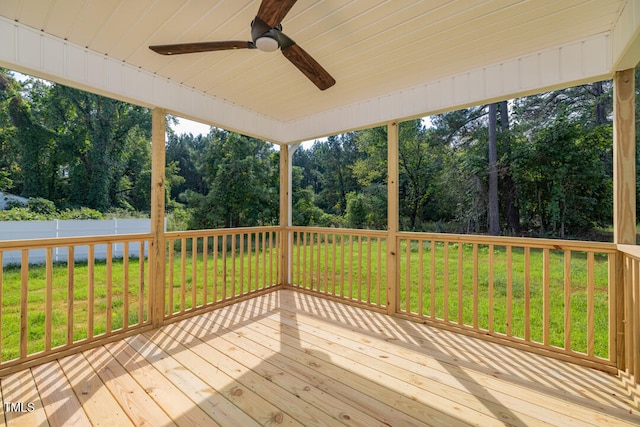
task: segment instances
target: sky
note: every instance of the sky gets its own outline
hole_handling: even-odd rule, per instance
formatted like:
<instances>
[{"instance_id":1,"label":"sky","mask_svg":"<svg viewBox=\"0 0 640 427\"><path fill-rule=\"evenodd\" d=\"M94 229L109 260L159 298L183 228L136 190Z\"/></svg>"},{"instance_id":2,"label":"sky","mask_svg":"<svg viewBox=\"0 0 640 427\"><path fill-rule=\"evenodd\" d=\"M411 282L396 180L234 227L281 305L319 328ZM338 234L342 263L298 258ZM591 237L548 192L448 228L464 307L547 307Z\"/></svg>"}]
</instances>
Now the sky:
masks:
<instances>
[{"instance_id":1,"label":"sky","mask_svg":"<svg viewBox=\"0 0 640 427\"><path fill-rule=\"evenodd\" d=\"M178 118L178 125L171 125L172 129L178 134L187 134L191 133L195 136L201 134L205 135L209 133L210 127L209 125L204 124L186 119L182 118Z\"/></svg>"}]
</instances>

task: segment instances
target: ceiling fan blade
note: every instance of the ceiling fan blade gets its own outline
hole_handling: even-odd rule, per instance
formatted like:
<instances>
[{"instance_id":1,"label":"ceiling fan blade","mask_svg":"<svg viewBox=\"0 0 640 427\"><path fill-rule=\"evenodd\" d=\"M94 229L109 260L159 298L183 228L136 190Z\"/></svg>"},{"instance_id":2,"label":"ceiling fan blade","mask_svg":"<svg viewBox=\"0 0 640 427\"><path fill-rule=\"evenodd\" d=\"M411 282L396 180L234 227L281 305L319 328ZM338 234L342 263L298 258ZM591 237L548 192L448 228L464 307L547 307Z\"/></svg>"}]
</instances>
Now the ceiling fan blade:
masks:
<instances>
[{"instance_id":1,"label":"ceiling fan blade","mask_svg":"<svg viewBox=\"0 0 640 427\"><path fill-rule=\"evenodd\" d=\"M258 11L257 16L272 28L280 24L286 15L296 2L298 0L263 0Z\"/></svg>"},{"instance_id":2,"label":"ceiling fan blade","mask_svg":"<svg viewBox=\"0 0 640 427\"><path fill-rule=\"evenodd\" d=\"M246 48L251 49L255 48L255 45L249 41L219 41L217 42L203 42L161 45L149 46L150 49L157 53L165 55L171 55L203 52L242 49Z\"/></svg>"},{"instance_id":3,"label":"ceiling fan blade","mask_svg":"<svg viewBox=\"0 0 640 427\"><path fill-rule=\"evenodd\" d=\"M283 55L291 62L308 78L321 90L325 90L334 85L336 81L322 66L297 44L294 44L281 50Z\"/></svg>"}]
</instances>

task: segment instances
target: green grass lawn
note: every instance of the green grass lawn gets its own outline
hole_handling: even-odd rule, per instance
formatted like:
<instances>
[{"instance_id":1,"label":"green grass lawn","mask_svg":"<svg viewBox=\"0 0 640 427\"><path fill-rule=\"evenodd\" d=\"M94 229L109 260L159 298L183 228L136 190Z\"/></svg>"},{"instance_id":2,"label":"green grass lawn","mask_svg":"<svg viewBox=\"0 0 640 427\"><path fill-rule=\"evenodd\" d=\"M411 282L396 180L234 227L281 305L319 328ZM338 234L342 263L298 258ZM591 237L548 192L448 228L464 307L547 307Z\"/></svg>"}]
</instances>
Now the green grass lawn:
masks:
<instances>
[{"instance_id":1,"label":"green grass lawn","mask_svg":"<svg viewBox=\"0 0 640 427\"><path fill-rule=\"evenodd\" d=\"M399 249L399 310L430 318L433 303L433 317L457 323L459 312L464 325L473 325L474 299L473 244L448 245L448 283L445 288L445 268L444 243L436 243L432 293L431 242L411 241L408 249L404 240ZM292 249L292 280L296 285L382 306L386 305L386 242L384 238L344 238L344 242L340 239L294 245ZM189 247L183 252L175 245L172 271L167 271L167 306L170 300L172 313L269 286L277 280L277 258L275 250L248 254L245 247L241 258L238 247L234 258L231 251L218 251L214 260L213 250L207 251L206 266L201 250L194 260ZM495 246L493 254L494 277L492 287L489 280L489 246L478 245L477 294L478 328L489 329L489 300L493 299L493 329L499 333L507 333L507 294L511 294L511 334L517 338L525 335L525 277L524 249L515 247L512 252L512 280L507 282L507 255L505 247ZM571 252L571 294L565 298L564 251L551 250L549 261L549 343L563 348L565 339L565 300L570 300L571 349L582 352L587 352L587 255L582 252ZM138 258L130 258L126 264L122 259L114 259L112 265L111 330L123 328L125 317L125 294L127 298L129 326L146 320L148 291L148 264L145 258L142 270ZM9 360L19 355L21 273L19 266L3 268L2 283L2 360ZM29 269L28 299L28 354L44 350L46 275L45 266L33 265ZM608 354L608 256L596 254L594 261L594 299L595 355L605 358ZM66 263L56 263L53 269L52 347L65 344L67 340L68 310L69 298ZM530 339L543 342L543 250L531 249L529 261L530 277L529 284ZM81 340L88 337L89 295L89 268L86 262L76 262L74 270L73 315L73 341ZM93 335L99 335L107 330L107 265L102 260L94 265L93 314L94 318ZM458 267L459 253L463 262L460 278ZM458 287L462 290L462 305L458 303ZM124 275L128 275L128 289L125 289Z\"/></svg>"},{"instance_id":2,"label":"green grass lawn","mask_svg":"<svg viewBox=\"0 0 640 427\"><path fill-rule=\"evenodd\" d=\"M57 263L53 265L52 298L52 347L67 343L69 319L68 312L70 300L72 299L73 309L72 321L73 325L73 340L77 341L88 337L89 293L89 269L86 262L75 262L73 298L70 298L66 263ZM9 266L3 269L2 286L2 360L9 360L19 356L21 281L21 267ZM140 264L138 258L131 258L128 263L128 288L125 292L124 277L125 267L122 259L114 260L112 265L111 330L123 328L125 312L125 293L128 301L128 324L133 325L139 322L140 280L139 274ZM46 295L46 268L42 265L30 265L29 273L27 304L28 318L27 322L28 334L27 354L44 350ZM94 267L93 306L94 326L93 335L104 333L107 327L107 295L106 262L96 262ZM143 300L147 294L146 283L147 263L144 259L143 287L142 296ZM146 304L142 304L142 321L146 320Z\"/></svg>"},{"instance_id":3,"label":"green grass lawn","mask_svg":"<svg viewBox=\"0 0 640 427\"><path fill-rule=\"evenodd\" d=\"M217 266L214 270L214 252L209 251L206 262L206 271L201 246L195 260L188 245L186 252L174 251L173 276L167 268L166 302L165 313L185 310L275 284L277 276L277 251L267 248L263 255L259 253L259 262L265 261L268 265L265 271L261 263L256 271L255 252L250 257L245 250L242 256L237 249L235 259L228 250L225 258L220 250L216 255ZM67 343L69 319L73 321L73 342L89 337L88 322L90 309L89 286L89 267L87 262L74 262L73 297L70 298L67 274L67 262L53 264L52 281L52 348ZM111 272L111 330L117 330L125 326L125 315L129 326L147 321L149 274L148 259L144 258L141 267L139 258L129 258L127 263L121 258L112 260ZM20 333L21 270L19 266L6 266L2 273L2 309L1 354L2 360L10 360L19 356ZM46 269L44 265L29 265L27 304L27 355L45 350L46 294ZM107 265L105 261L95 261L93 269L93 323L92 336L107 332ZM71 299L74 313L69 317L68 310ZM172 310L167 307L171 299ZM205 275L207 288L205 294Z\"/></svg>"}]
</instances>

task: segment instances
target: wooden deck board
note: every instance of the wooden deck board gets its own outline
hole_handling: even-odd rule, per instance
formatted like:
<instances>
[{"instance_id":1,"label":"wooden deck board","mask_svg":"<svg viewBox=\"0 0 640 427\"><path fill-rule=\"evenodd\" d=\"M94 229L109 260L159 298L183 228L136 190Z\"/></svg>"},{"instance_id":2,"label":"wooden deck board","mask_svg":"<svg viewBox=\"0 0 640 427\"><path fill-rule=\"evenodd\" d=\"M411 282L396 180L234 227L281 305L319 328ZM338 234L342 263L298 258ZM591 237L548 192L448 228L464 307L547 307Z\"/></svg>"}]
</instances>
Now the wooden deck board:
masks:
<instances>
[{"instance_id":1,"label":"wooden deck board","mask_svg":"<svg viewBox=\"0 0 640 427\"><path fill-rule=\"evenodd\" d=\"M64 358L59 361L67 379L93 426L133 426L132 422L126 415L124 411L89 364L85 357L80 353Z\"/></svg>"},{"instance_id":2,"label":"wooden deck board","mask_svg":"<svg viewBox=\"0 0 640 427\"><path fill-rule=\"evenodd\" d=\"M608 374L431 327L287 290L281 290L166 326L162 328L15 373L0 380L2 402L34 403L34 412L1 412L0 425L192 425L196 426L305 425L391 426L460 425L582 425L589 426L640 425L640 416L632 409L620 380Z\"/></svg>"},{"instance_id":3,"label":"wooden deck board","mask_svg":"<svg viewBox=\"0 0 640 427\"><path fill-rule=\"evenodd\" d=\"M23 370L7 376L1 379L2 396L3 398L2 412L8 426L48 426L47 417L34 380L31 370ZM4 405L8 403L33 403L35 410L31 412L13 411L6 411Z\"/></svg>"},{"instance_id":4,"label":"wooden deck board","mask_svg":"<svg viewBox=\"0 0 640 427\"><path fill-rule=\"evenodd\" d=\"M36 386L50 424L53 425L89 425L89 420L72 388L66 378L62 369L57 361L54 361L33 367L32 371Z\"/></svg>"}]
</instances>

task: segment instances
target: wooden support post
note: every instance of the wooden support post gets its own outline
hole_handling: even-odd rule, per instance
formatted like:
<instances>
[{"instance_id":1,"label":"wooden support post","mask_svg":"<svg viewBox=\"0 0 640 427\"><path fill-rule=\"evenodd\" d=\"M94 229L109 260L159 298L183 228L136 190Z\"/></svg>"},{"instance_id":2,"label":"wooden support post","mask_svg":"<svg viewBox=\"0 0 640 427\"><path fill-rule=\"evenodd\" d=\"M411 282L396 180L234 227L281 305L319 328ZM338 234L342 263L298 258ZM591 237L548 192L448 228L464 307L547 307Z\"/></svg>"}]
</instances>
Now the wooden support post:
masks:
<instances>
[{"instance_id":1,"label":"wooden support post","mask_svg":"<svg viewBox=\"0 0 640 427\"><path fill-rule=\"evenodd\" d=\"M635 126L635 69L622 70L614 74L614 126L613 145L614 167L614 243L636 245L636 180L635 165L636 159ZM634 361L629 359L629 351L625 356L625 348L630 349L625 343L630 337L626 332L625 327L632 317L633 313L625 312L625 298L631 295L631 284L630 270L625 268L625 261L623 256L616 256L615 276L616 280L615 309L615 318L617 334L616 341L616 359L618 368L625 371Z\"/></svg>"},{"instance_id":2,"label":"wooden support post","mask_svg":"<svg viewBox=\"0 0 640 427\"><path fill-rule=\"evenodd\" d=\"M280 285L291 285L290 275L289 252L289 242L290 210L291 206L290 173L291 165L288 145L282 145L280 148L280 222L281 229L280 246Z\"/></svg>"},{"instance_id":3,"label":"wooden support post","mask_svg":"<svg viewBox=\"0 0 640 427\"><path fill-rule=\"evenodd\" d=\"M387 314L393 315L397 312L399 296L398 287L398 259L397 235L399 228L399 158L398 149L399 143L398 122L392 121L387 124L387 133L388 155L387 163L388 171L388 213L387 211L388 222L386 268Z\"/></svg>"},{"instance_id":4,"label":"wooden support post","mask_svg":"<svg viewBox=\"0 0 640 427\"><path fill-rule=\"evenodd\" d=\"M160 327L163 323L165 307L165 289L166 247L164 233L165 193L165 168L166 154L165 149L166 113L165 109L155 108L152 114L152 153L151 212L151 229L152 239L149 253L150 261L150 272L151 278L149 286L150 298L150 305L148 309L153 327Z\"/></svg>"}]
</instances>

